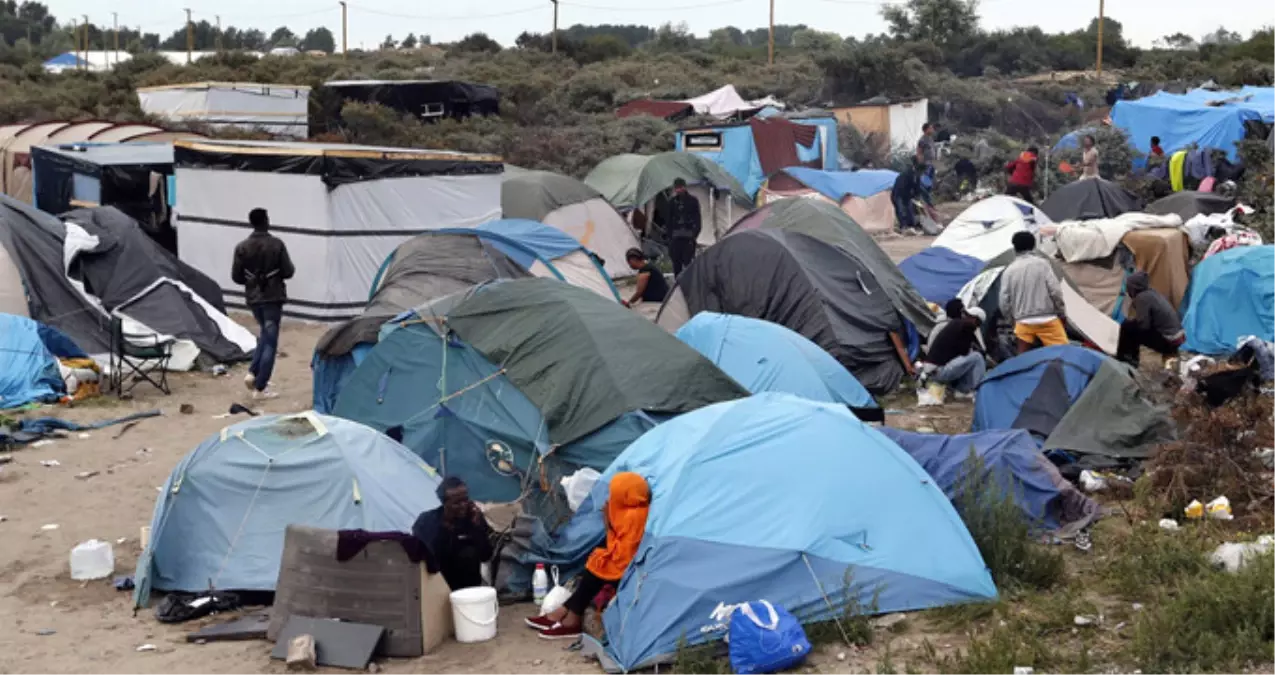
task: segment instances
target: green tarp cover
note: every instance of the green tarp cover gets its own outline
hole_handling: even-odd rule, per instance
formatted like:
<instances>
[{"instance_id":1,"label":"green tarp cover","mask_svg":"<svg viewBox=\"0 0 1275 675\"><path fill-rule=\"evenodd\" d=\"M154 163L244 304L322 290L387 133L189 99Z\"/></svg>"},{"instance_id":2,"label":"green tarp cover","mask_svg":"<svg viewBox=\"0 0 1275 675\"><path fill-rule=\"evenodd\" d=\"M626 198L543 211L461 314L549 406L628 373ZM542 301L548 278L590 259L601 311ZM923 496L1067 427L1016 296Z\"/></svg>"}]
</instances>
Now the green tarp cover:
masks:
<instances>
[{"instance_id":1,"label":"green tarp cover","mask_svg":"<svg viewBox=\"0 0 1275 675\"><path fill-rule=\"evenodd\" d=\"M524 219L542 221L549 214L563 207L602 197L596 190L573 178L547 171L523 171L509 175L501 186L501 205L503 217L507 219Z\"/></svg>"},{"instance_id":2,"label":"green tarp cover","mask_svg":"<svg viewBox=\"0 0 1275 675\"><path fill-rule=\"evenodd\" d=\"M834 204L821 200L798 198L788 198L773 203L741 219L740 226L748 229L750 220L760 219L760 227L802 233L844 250L867 268L881 285L900 314L914 325L922 336L928 336L935 324L935 319L923 297L919 294L897 266L869 234L862 229L851 217Z\"/></svg>"},{"instance_id":3,"label":"green tarp cover","mask_svg":"<svg viewBox=\"0 0 1275 675\"><path fill-rule=\"evenodd\" d=\"M1143 395L1140 386L1125 366L1107 360L1100 367L1081 395L1062 418L1046 440L1043 450L1063 450L1080 455L1095 455L1116 459L1142 460L1146 458L1154 446L1173 440L1174 434L1167 411L1150 403Z\"/></svg>"},{"instance_id":4,"label":"green tarp cover","mask_svg":"<svg viewBox=\"0 0 1275 675\"><path fill-rule=\"evenodd\" d=\"M603 427L625 413L638 410L673 414L691 411L710 404L745 397L748 392L699 353L642 316L592 292L549 279L527 279L487 285L454 307L448 315L447 326L495 365L503 367L508 378L540 409L549 427L550 442L567 444Z\"/></svg>"},{"instance_id":5,"label":"green tarp cover","mask_svg":"<svg viewBox=\"0 0 1275 675\"><path fill-rule=\"evenodd\" d=\"M605 160L592 170L585 179L585 183L603 195L612 205L621 210L639 208L651 201L661 192L671 187L676 179L681 178L691 185L707 183L720 190L728 190L735 201L747 209L753 206L747 192L737 180L714 162L689 152L667 152L652 156L629 154L618 155Z\"/></svg>"}]
</instances>

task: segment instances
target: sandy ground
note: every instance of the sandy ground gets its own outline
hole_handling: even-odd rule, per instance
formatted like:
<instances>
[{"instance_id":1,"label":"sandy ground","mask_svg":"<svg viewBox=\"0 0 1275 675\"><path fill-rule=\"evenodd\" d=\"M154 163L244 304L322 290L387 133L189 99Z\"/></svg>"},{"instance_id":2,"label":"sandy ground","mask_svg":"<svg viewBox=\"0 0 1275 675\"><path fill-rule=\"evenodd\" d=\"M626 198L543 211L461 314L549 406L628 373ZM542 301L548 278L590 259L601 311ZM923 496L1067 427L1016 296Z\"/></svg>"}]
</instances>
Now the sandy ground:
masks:
<instances>
[{"instance_id":1,"label":"sandy ground","mask_svg":"<svg viewBox=\"0 0 1275 675\"><path fill-rule=\"evenodd\" d=\"M285 323L275 381L282 398L254 407L242 383L243 365L219 379L203 372L171 375L173 394L168 398L143 383L130 402L104 397L67 409L48 409L37 412L86 423L120 417L138 411L160 409L164 416L142 421L122 434L119 426L59 439L46 446L13 451L13 461L0 469L0 672L283 672L283 663L269 660L270 644L265 642L187 644L184 636L206 622L170 626L157 623L151 610L131 611L131 593L114 591L109 580L82 583L69 579L69 552L77 543L95 538L114 544L116 575L132 575L139 553L139 529L149 523L158 489L179 459L207 437L234 421L218 417L235 401L265 412L279 413L305 410L311 399L309 360L321 326ZM448 642L434 654L420 659L383 661L380 667L387 672L598 672L597 666L553 643L540 641L520 623L529 606L502 607L498 640L476 646ZM969 404L954 404L942 408L890 416L891 426L956 431L969 423ZM872 670L882 646L860 651L829 647L812 659L809 671ZM897 261L929 245L926 237L884 239L883 246ZM906 631L895 637L892 654L897 662L921 642ZM886 406L897 409L915 397L897 395ZM180 414L182 404L194 405L192 414ZM154 651L136 652L144 643L156 646ZM57 460L60 466L42 467L45 460ZM245 325L252 325L247 316L234 317ZM83 472L98 472L90 478L76 478ZM849 651L844 662L835 655Z\"/></svg>"}]
</instances>

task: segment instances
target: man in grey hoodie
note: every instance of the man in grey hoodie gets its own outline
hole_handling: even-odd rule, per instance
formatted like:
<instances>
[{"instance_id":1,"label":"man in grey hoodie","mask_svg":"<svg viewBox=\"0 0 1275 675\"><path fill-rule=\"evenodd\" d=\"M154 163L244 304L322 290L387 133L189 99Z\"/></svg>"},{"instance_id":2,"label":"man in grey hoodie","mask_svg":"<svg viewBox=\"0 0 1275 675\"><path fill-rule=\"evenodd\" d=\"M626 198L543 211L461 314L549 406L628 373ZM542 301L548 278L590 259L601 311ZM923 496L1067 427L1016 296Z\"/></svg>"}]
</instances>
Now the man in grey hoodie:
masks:
<instances>
[{"instance_id":1,"label":"man in grey hoodie","mask_svg":"<svg viewBox=\"0 0 1275 675\"><path fill-rule=\"evenodd\" d=\"M1017 257L1002 273L1000 280L1000 309L1005 318L1013 323L1019 354L1029 351L1038 340L1045 346L1064 345L1069 343L1065 327L1065 305L1059 281L1047 259L1035 252L1036 240L1031 232L1022 231L1013 235L1012 241Z\"/></svg>"},{"instance_id":2,"label":"man in grey hoodie","mask_svg":"<svg viewBox=\"0 0 1275 675\"><path fill-rule=\"evenodd\" d=\"M1146 272L1139 271L1129 277L1126 283L1127 294L1133 299L1133 316L1124 320L1121 324L1117 352L1117 358L1134 366L1139 366L1141 347L1147 347L1166 357L1175 357L1186 338L1178 314L1166 298L1156 290L1150 288L1149 277Z\"/></svg>"}]
</instances>

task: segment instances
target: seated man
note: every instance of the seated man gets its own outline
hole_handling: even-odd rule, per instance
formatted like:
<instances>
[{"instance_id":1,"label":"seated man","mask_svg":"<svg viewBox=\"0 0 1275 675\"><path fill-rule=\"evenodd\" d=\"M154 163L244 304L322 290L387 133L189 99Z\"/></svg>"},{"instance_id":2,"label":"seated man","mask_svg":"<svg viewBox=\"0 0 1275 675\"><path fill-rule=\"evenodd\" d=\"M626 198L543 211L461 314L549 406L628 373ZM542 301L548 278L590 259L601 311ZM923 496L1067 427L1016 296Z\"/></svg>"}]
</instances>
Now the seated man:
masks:
<instances>
[{"instance_id":1,"label":"seated man","mask_svg":"<svg viewBox=\"0 0 1275 675\"><path fill-rule=\"evenodd\" d=\"M436 492L442 505L438 508L422 513L413 525L412 532L417 539L424 543L437 562L441 572L452 590L482 586L481 564L492 559L493 553L489 529L482 511L469 499L467 485L459 478L451 476L441 482Z\"/></svg>"},{"instance_id":2,"label":"seated man","mask_svg":"<svg viewBox=\"0 0 1275 675\"><path fill-rule=\"evenodd\" d=\"M977 336L985 315L982 309L975 307L965 310L959 318L951 318L940 331L924 361L938 367L937 371L927 379L949 386L959 394L970 394L979 386L986 372L986 360Z\"/></svg>"},{"instance_id":3,"label":"seated man","mask_svg":"<svg viewBox=\"0 0 1275 675\"><path fill-rule=\"evenodd\" d=\"M631 297L622 303L627 307L642 302L659 304L664 302L668 292L668 284L664 276L655 266L650 263L644 253L639 248L630 248L626 253L626 261L630 268L637 271L635 289Z\"/></svg>"},{"instance_id":4,"label":"seated man","mask_svg":"<svg viewBox=\"0 0 1275 675\"><path fill-rule=\"evenodd\" d=\"M1139 271L1130 276L1126 283L1127 292L1133 300L1133 317L1125 319L1121 324L1117 351L1117 358L1135 367L1139 365L1141 348L1146 347L1166 357L1175 357L1186 338L1178 314L1164 296L1149 286L1149 277L1145 272Z\"/></svg>"}]
</instances>

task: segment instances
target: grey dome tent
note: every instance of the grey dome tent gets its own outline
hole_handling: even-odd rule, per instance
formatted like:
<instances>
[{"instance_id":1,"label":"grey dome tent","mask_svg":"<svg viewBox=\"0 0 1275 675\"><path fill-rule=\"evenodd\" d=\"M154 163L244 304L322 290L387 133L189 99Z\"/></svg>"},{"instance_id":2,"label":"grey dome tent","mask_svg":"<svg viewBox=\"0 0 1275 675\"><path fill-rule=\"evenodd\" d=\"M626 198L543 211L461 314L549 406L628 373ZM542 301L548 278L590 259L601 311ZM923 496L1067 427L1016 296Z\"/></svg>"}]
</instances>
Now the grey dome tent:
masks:
<instances>
[{"instance_id":1,"label":"grey dome tent","mask_svg":"<svg viewBox=\"0 0 1275 675\"><path fill-rule=\"evenodd\" d=\"M1180 191L1164 197L1153 202L1146 207L1146 213L1156 215L1178 214L1185 222L1197 215L1207 215L1229 211L1236 205L1236 199L1211 193L1192 191Z\"/></svg>"},{"instance_id":2,"label":"grey dome tent","mask_svg":"<svg viewBox=\"0 0 1275 675\"><path fill-rule=\"evenodd\" d=\"M707 311L753 317L781 324L813 341L843 364L872 394L884 394L897 386L905 371L889 335L902 333L902 319L869 268L841 249L802 233L764 229L735 232L699 255L683 273L658 314L657 324L674 332L698 312Z\"/></svg>"},{"instance_id":3,"label":"grey dome tent","mask_svg":"<svg viewBox=\"0 0 1275 675\"><path fill-rule=\"evenodd\" d=\"M1041 206L1041 210L1055 222L1112 218L1128 212L1140 211L1142 207L1141 201L1137 196L1115 183L1102 179L1088 179L1075 181L1056 190Z\"/></svg>"}]
</instances>

